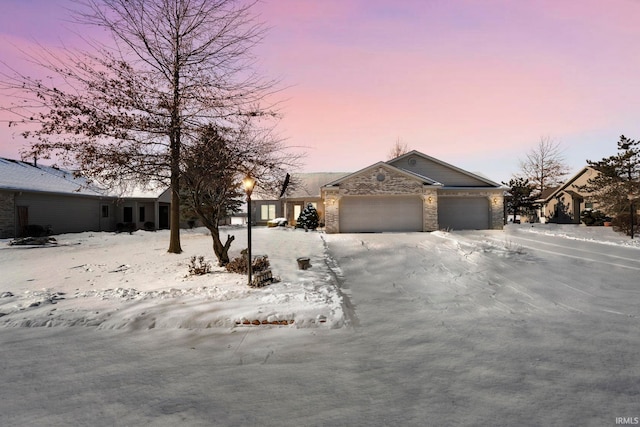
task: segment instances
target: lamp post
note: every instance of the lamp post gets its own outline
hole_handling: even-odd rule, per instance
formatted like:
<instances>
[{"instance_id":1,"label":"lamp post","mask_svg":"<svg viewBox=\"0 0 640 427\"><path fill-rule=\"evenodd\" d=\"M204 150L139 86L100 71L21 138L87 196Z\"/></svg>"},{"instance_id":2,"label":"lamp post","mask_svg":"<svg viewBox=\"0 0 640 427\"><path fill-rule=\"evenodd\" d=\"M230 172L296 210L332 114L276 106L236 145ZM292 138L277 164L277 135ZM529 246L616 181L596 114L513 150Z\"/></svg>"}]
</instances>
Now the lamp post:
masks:
<instances>
[{"instance_id":1,"label":"lamp post","mask_svg":"<svg viewBox=\"0 0 640 427\"><path fill-rule=\"evenodd\" d=\"M630 234L632 240L634 237L634 204L633 195L631 192L628 196L629 201L630 205Z\"/></svg>"},{"instance_id":2,"label":"lamp post","mask_svg":"<svg viewBox=\"0 0 640 427\"><path fill-rule=\"evenodd\" d=\"M254 188L256 182L255 179L248 175L242 180L242 182L247 198L248 229L248 245L247 252L248 274L248 285L251 286L252 284L252 264L251 241L251 221L252 223L251 214L252 209L251 202L251 195Z\"/></svg>"}]
</instances>

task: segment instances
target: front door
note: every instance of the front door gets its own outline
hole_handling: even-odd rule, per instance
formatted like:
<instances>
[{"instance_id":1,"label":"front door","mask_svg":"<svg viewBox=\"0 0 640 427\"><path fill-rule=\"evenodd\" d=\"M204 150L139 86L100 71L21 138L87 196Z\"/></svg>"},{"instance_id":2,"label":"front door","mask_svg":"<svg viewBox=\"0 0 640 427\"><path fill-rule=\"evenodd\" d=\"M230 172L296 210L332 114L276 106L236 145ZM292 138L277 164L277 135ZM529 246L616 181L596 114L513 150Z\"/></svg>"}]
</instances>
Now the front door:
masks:
<instances>
[{"instance_id":1,"label":"front door","mask_svg":"<svg viewBox=\"0 0 640 427\"><path fill-rule=\"evenodd\" d=\"M169 227L169 205L160 205L159 208L159 229L168 229Z\"/></svg>"},{"instance_id":2,"label":"front door","mask_svg":"<svg viewBox=\"0 0 640 427\"><path fill-rule=\"evenodd\" d=\"M291 219L290 224L295 225L296 225L298 219L303 209L303 205L301 204L294 204L293 207L293 218Z\"/></svg>"},{"instance_id":3,"label":"front door","mask_svg":"<svg viewBox=\"0 0 640 427\"><path fill-rule=\"evenodd\" d=\"M26 227L29 225L29 221L28 206L17 206L17 223L18 227L17 232L18 237L24 236Z\"/></svg>"}]
</instances>

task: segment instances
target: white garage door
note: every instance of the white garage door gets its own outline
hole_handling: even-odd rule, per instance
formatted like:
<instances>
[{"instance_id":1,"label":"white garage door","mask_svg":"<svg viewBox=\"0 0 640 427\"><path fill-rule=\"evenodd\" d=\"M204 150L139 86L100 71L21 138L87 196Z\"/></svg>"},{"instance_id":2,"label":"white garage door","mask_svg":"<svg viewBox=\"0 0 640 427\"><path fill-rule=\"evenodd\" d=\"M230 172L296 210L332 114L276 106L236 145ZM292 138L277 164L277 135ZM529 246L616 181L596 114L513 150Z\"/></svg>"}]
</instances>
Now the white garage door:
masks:
<instances>
[{"instance_id":1,"label":"white garage door","mask_svg":"<svg viewBox=\"0 0 640 427\"><path fill-rule=\"evenodd\" d=\"M440 229L450 229L454 230L471 229L489 229L489 201L486 197L460 198L453 197L449 198L441 196L438 200L438 224Z\"/></svg>"},{"instance_id":2,"label":"white garage door","mask_svg":"<svg viewBox=\"0 0 640 427\"><path fill-rule=\"evenodd\" d=\"M376 197L368 196L343 197L340 201L340 232L350 232L419 231L423 231L423 203L422 198L415 196Z\"/></svg>"}]
</instances>

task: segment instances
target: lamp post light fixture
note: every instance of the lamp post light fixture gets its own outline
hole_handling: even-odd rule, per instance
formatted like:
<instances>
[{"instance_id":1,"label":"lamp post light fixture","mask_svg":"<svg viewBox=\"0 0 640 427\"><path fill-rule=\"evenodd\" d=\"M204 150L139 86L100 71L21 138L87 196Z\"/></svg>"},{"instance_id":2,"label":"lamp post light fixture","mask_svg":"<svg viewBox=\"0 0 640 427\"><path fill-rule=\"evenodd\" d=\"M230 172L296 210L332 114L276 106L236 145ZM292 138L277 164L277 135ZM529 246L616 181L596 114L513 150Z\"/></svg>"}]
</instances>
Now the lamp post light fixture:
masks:
<instances>
[{"instance_id":1,"label":"lamp post light fixture","mask_svg":"<svg viewBox=\"0 0 640 427\"><path fill-rule=\"evenodd\" d=\"M255 179L248 175L242 180L243 187L247 196L247 209L248 231L248 244L247 253L248 275L248 285L251 286L252 284L252 262L251 239L251 225L252 221L251 214L252 209L251 202L251 196L256 182Z\"/></svg>"}]
</instances>

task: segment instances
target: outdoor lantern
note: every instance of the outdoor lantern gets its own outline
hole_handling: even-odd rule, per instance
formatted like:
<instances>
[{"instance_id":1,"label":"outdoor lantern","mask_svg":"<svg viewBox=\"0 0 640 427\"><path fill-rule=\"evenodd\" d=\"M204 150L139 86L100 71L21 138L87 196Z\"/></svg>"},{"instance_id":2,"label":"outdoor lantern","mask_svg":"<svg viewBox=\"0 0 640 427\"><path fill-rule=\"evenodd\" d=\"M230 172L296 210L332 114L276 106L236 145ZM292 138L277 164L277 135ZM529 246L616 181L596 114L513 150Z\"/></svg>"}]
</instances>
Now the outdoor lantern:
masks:
<instances>
[{"instance_id":1,"label":"outdoor lantern","mask_svg":"<svg viewBox=\"0 0 640 427\"><path fill-rule=\"evenodd\" d=\"M254 187L256 182L255 179L248 175L243 179L242 183L247 196L247 197L251 197Z\"/></svg>"},{"instance_id":2,"label":"outdoor lantern","mask_svg":"<svg viewBox=\"0 0 640 427\"><path fill-rule=\"evenodd\" d=\"M248 230L248 237L247 258L248 280L248 285L252 287L252 268L251 233L251 224L252 220L251 215L252 208L251 203L251 195L255 186L256 180L249 175L248 175L243 179L242 183L247 196L247 208Z\"/></svg>"}]
</instances>

